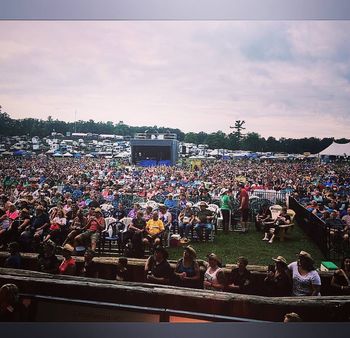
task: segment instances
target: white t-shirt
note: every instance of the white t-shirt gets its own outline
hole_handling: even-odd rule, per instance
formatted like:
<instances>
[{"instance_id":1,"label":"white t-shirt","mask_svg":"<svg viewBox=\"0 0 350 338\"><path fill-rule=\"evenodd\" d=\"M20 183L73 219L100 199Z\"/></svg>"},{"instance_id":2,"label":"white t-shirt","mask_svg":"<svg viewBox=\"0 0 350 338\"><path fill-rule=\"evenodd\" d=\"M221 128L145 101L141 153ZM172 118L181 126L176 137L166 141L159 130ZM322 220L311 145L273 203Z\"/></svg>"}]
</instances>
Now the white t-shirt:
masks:
<instances>
[{"instance_id":1,"label":"white t-shirt","mask_svg":"<svg viewBox=\"0 0 350 338\"><path fill-rule=\"evenodd\" d=\"M204 275L204 281L208 281L214 283L218 283L218 281L217 274L222 270L219 267L211 273L210 274L211 269L209 266ZM215 290L215 288L211 286L205 286L204 288L208 290Z\"/></svg>"},{"instance_id":2,"label":"white t-shirt","mask_svg":"<svg viewBox=\"0 0 350 338\"><path fill-rule=\"evenodd\" d=\"M56 216L53 220L53 223L56 224L63 226L66 225L66 218L61 218L57 216L57 218Z\"/></svg>"},{"instance_id":3,"label":"white t-shirt","mask_svg":"<svg viewBox=\"0 0 350 338\"><path fill-rule=\"evenodd\" d=\"M314 270L310 271L310 272L303 276L299 274L297 262L293 262L288 265L288 267L292 274L293 284L293 295L296 296L306 296L310 295L312 288L312 284L321 286L321 280L319 274Z\"/></svg>"}]
</instances>

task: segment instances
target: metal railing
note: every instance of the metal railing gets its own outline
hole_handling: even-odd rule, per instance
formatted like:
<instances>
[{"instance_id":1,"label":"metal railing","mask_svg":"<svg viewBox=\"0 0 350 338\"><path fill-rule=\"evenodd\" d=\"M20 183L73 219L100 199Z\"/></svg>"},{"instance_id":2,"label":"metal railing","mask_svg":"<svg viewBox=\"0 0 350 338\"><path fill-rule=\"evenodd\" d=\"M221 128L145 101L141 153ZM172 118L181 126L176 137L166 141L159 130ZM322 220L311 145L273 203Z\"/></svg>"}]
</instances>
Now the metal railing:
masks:
<instances>
[{"instance_id":1,"label":"metal railing","mask_svg":"<svg viewBox=\"0 0 350 338\"><path fill-rule=\"evenodd\" d=\"M31 294L23 293L19 295L22 300L29 299L36 302L45 301L64 304L85 306L93 308L100 308L112 310L119 310L131 312L135 312L141 314L148 314L159 315L159 322L169 322L171 316L181 317L186 319L203 320L215 322L253 322L258 323L269 322L267 321L246 318L222 315L180 310L142 306L114 303L94 301L90 300L76 299L61 297ZM59 318L55 317L56 321L59 321ZM32 308L36 309L37 305Z\"/></svg>"},{"instance_id":2,"label":"metal railing","mask_svg":"<svg viewBox=\"0 0 350 338\"><path fill-rule=\"evenodd\" d=\"M309 211L303 206L296 201L293 197L289 197L289 207L294 210L296 214L295 218L298 224L303 230L313 241L316 244L327 259L330 259L330 252L329 231L327 231L327 227L324 221Z\"/></svg>"}]
</instances>

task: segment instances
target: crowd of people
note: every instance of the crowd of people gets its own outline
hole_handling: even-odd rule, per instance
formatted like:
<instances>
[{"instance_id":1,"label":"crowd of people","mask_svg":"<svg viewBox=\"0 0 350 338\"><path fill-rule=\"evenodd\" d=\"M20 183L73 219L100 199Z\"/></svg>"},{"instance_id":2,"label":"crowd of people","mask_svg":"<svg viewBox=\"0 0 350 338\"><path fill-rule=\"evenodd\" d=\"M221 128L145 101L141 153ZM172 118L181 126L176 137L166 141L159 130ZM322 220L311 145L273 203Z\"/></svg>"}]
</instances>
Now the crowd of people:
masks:
<instances>
[{"instance_id":1,"label":"crowd of people","mask_svg":"<svg viewBox=\"0 0 350 338\"><path fill-rule=\"evenodd\" d=\"M161 246L156 247L153 254L149 256L144 267L144 282L153 284L172 285L189 288L201 288L207 290L222 291L243 294L251 294L254 287L254 279L251 272L248 268L248 260L244 257L238 257L236 266L229 273L221 264L221 259L214 253L208 254L206 262L199 262L194 248L190 244L184 248L183 255L177 262L174 269L169 262L167 250ZM273 264L269 265L262 285L259 285L261 295L276 297L285 297L296 296L301 297L320 296L321 280L319 275L315 268L313 259L309 253L302 251L297 255L297 260L288 264L283 256L272 258ZM83 264L78 268L75 260L72 256L74 248L68 244L65 245L62 252L63 260L60 262L55 253L55 243L49 239L44 245L42 252L37 256L38 270L46 273L87 277L92 278L99 278L99 270L94 259L94 253L91 249L86 251ZM27 317L23 314L28 304L20 303L18 289L15 284L5 284L0 289L0 321L17 321ZM350 257L345 257L342 263L342 267L334 273L331 283L331 287L336 290L338 295L350 295ZM118 261L115 278L118 281L133 281L127 258L121 257ZM20 267L20 256L18 251L12 250L4 265ZM302 321L299 315L293 312L285 315L284 322ZM204 266L204 275L201 271L201 265ZM19 261L14 257L19 255Z\"/></svg>"},{"instance_id":2,"label":"crowd of people","mask_svg":"<svg viewBox=\"0 0 350 338\"><path fill-rule=\"evenodd\" d=\"M106 159L57 159L43 155L34 159L20 158L9 158L0 162L0 179L2 183L0 190L0 247L5 247L14 242L18 243L22 251L36 251L43 242L50 240L62 246L69 244L74 247L87 247L96 252L102 236L107 234L106 216L112 216L116 222L128 217L132 220L123 233L122 246L132 248L132 255L142 257L145 249L154 247L167 241L166 237L171 229L179 233L184 243L194 240L208 240L215 226L218 209L210 207L214 203L220 206L223 233L227 233L232 225L230 218L235 213L239 213L242 234L249 229L249 196L253 191L266 190L287 192L305 205L308 210L324 220L332 236L342 237L345 241L349 241L350 225L349 191L350 177L347 164L321 164L314 161L272 162L237 161L233 162L224 161L208 162L194 168L189 165L143 168L118 164ZM256 221L257 229L264 232L263 240L272 243L281 225L291 223L285 207L278 219L272 218L267 204L262 206ZM155 204L144 204L151 199Z\"/></svg>"},{"instance_id":3,"label":"crowd of people","mask_svg":"<svg viewBox=\"0 0 350 338\"><path fill-rule=\"evenodd\" d=\"M350 193L350 175L347 164L335 163L321 164L314 161L261 162L244 160L232 162L226 161L205 162L194 168L190 165L143 168L121 164L105 159L58 159L42 155L35 158L10 158L0 161L0 246L4 249L11 245L22 251L39 251L48 243L53 242L56 246L88 249L96 254L102 236L109 234L107 217L112 216L117 222L127 217L131 220L123 233L123 247L132 247L132 256L142 257L146 248L153 248L166 244L166 236L173 226L180 235L184 244L192 240L208 240L215 225L217 213L210 205L216 204L220 206L223 233L228 233L231 214L237 211L240 215L240 225L243 233L248 230L249 209L250 205L249 194L259 190L271 190L289 193L316 215L323 219L331 229L331 234L349 241L350 221L349 197ZM257 229L263 231L265 240L272 244L281 224L287 224L291 221L285 207L277 219L272 219L268 205L263 205L256 219ZM144 203L151 200L155 203Z\"/></svg>"},{"instance_id":4,"label":"crowd of people","mask_svg":"<svg viewBox=\"0 0 350 338\"><path fill-rule=\"evenodd\" d=\"M175 285L181 287L230 292L242 294L257 294L275 297L302 296L320 296L321 284L321 278L315 267L313 258L307 251L301 251L297 256L297 260L288 264L283 255L272 259L273 264L268 266L263 284L254 285L256 282L248 268L248 259L242 256L238 257L236 265L229 274L223 265L220 257L214 253L208 254L206 261L198 261L196 251L192 245L188 245L184 248L182 256L172 268L168 260L168 250L162 246L156 246L153 253L146 260L144 268L144 282L149 282L154 284ZM73 256L74 248L68 244L64 245L61 259L57 258L56 247L54 241L48 240L43 245L36 259L37 271L53 274L80 276L92 278L100 278L98 264L94 259L96 255L94 251L89 248L84 255L84 260L82 264L78 264ZM336 294L350 295L350 257L344 257L341 268L335 271L330 284ZM128 263L128 258L120 257L117 263L114 279L121 281L134 281ZM5 262L4 267L13 268L22 268L21 255L16 247L11 246L9 255Z\"/></svg>"}]
</instances>

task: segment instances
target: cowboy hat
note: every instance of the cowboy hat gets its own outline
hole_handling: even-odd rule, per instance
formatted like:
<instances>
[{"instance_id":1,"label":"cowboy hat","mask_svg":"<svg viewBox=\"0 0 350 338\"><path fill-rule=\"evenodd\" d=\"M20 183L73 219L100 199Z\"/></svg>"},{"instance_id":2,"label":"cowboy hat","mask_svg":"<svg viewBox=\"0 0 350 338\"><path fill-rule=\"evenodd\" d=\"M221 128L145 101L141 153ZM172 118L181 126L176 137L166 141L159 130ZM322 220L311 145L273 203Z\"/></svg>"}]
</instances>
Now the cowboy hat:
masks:
<instances>
[{"instance_id":1,"label":"cowboy hat","mask_svg":"<svg viewBox=\"0 0 350 338\"><path fill-rule=\"evenodd\" d=\"M185 251L187 251L190 255L192 258L196 258L197 255L195 250L191 245L187 245L189 246L185 247Z\"/></svg>"}]
</instances>

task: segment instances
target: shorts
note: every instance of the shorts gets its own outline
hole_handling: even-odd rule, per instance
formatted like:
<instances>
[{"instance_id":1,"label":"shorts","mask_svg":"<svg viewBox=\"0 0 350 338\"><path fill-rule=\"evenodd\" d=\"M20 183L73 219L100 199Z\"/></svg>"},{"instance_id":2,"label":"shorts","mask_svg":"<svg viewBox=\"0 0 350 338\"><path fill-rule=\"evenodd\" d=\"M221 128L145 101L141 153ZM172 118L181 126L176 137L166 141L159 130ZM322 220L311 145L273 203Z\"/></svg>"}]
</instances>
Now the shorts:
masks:
<instances>
[{"instance_id":1,"label":"shorts","mask_svg":"<svg viewBox=\"0 0 350 338\"><path fill-rule=\"evenodd\" d=\"M242 209L241 212L241 218L242 222L247 222L249 217L249 210L248 208L246 209Z\"/></svg>"},{"instance_id":2,"label":"shorts","mask_svg":"<svg viewBox=\"0 0 350 338\"><path fill-rule=\"evenodd\" d=\"M92 241L90 242L93 243L97 243L100 237L100 234L98 232L90 231L92 230L87 230L81 234L82 238L83 241L88 240Z\"/></svg>"}]
</instances>

